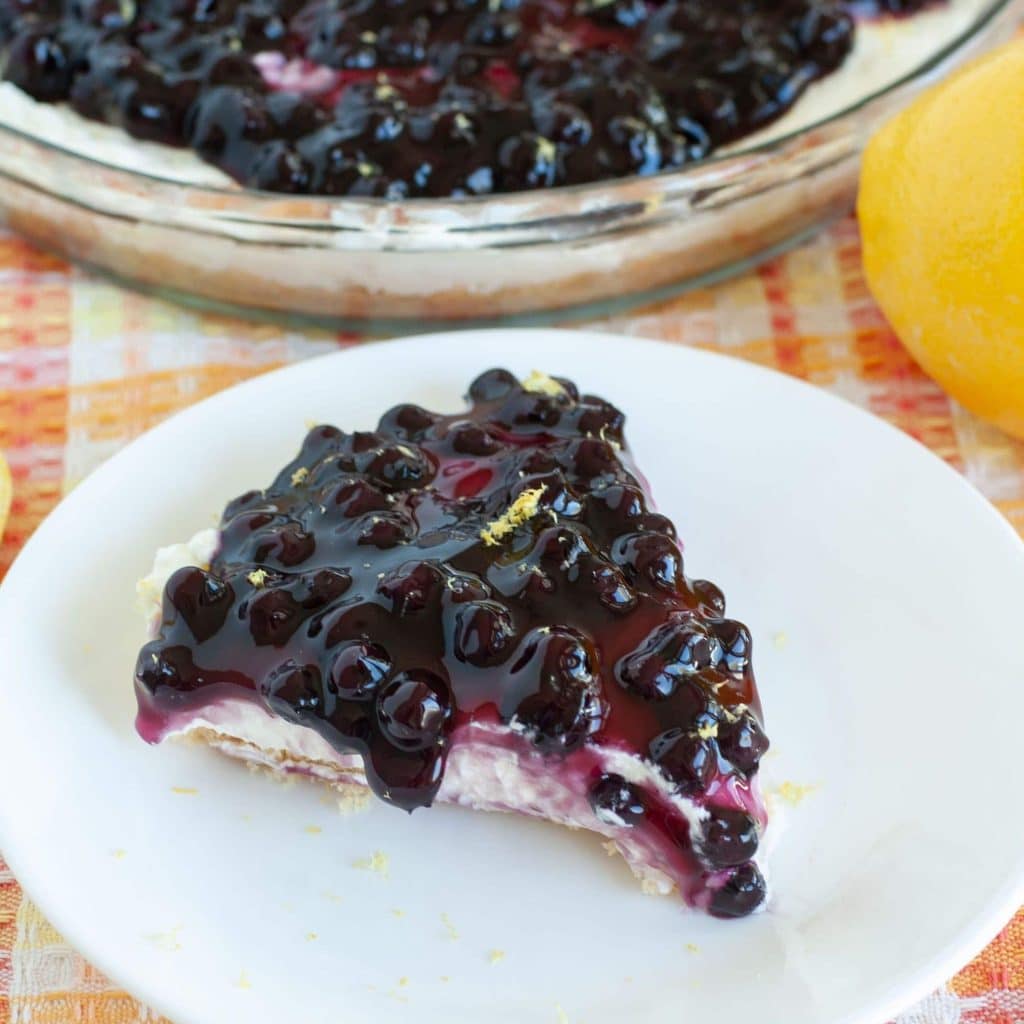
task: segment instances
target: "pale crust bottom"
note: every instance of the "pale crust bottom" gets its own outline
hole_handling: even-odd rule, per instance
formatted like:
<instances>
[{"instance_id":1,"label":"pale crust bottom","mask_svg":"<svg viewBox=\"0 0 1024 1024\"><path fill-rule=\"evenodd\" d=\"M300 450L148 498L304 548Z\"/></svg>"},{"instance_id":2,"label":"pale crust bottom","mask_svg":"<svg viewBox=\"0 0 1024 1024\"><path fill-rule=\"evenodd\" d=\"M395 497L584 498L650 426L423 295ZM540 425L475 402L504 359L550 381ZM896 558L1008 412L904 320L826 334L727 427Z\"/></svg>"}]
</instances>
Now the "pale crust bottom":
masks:
<instances>
[{"instance_id":1,"label":"pale crust bottom","mask_svg":"<svg viewBox=\"0 0 1024 1024\"><path fill-rule=\"evenodd\" d=\"M225 755L244 762L249 770L266 776L281 784L292 784L299 777L305 777L331 789L337 797L339 808L346 813L367 807L372 795L365 782L365 775L357 768L341 770L335 764L291 754L278 750L265 750L250 742L224 734L206 726L193 728L175 737L178 742L213 747Z\"/></svg>"},{"instance_id":2,"label":"pale crust bottom","mask_svg":"<svg viewBox=\"0 0 1024 1024\"><path fill-rule=\"evenodd\" d=\"M345 766L280 750L262 748L255 743L225 734L208 726L197 726L174 736L175 741L212 747L225 755L244 762L251 771L268 776L281 784L291 784L298 778L306 778L329 788L336 796L339 809L345 814L364 809L372 798L363 771L357 766ZM621 855L647 895L667 896L676 892L676 886L664 873L646 863L627 845L609 838L606 832L604 847L610 855ZM574 821L556 822L572 829L582 827ZM513 808L490 805L480 809L509 811Z\"/></svg>"}]
</instances>

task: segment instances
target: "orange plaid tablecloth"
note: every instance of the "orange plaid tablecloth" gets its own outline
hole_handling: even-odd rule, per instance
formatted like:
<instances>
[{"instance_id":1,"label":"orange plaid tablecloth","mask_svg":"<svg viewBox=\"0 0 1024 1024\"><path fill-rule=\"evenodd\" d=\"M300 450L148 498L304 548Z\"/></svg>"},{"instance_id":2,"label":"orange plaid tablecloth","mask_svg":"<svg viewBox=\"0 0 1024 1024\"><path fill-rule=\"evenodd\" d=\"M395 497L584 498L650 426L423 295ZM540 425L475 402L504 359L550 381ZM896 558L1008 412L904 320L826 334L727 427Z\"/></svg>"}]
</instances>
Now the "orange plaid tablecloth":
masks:
<instances>
[{"instance_id":1,"label":"orange plaid tablecloth","mask_svg":"<svg viewBox=\"0 0 1024 1024\"><path fill-rule=\"evenodd\" d=\"M0 578L34 527L65 492L105 458L174 411L220 389L281 364L361 342L360 337L290 331L188 312L113 287L0 232L0 447L7 455L15 479L12 515L0 549ZM804 378L868 408L918 438L964 474L1024 533L1024 447L979 422L956 405L912 363L870 298L861 271L856 223L847 219L795 251L743 277L624 315L593 322L590 326L724 351ZM65 943L23 893L0 858L0 1024L159 1024L159 1017L116 988ZM930 998L900 1018L900 1024L1020 1024L1024 1021L1024 910L982 956Z\"/></svg>"}]
</instances>

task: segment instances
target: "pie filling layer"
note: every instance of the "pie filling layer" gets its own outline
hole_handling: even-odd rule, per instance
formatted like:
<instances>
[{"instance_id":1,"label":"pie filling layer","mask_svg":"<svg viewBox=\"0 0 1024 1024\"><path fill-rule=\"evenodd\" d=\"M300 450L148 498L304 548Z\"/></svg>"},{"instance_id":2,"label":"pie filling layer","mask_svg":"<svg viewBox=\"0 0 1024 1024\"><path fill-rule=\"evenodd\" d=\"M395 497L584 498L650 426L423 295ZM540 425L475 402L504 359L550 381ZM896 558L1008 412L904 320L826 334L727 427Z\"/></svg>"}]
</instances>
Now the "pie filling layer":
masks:
<instances>
[{"instance_id":1,"label":"pie filling layer","mask_svg":"<svg viewBox=\"0 0 1024 1024\"><path fill-rule=\"evenodd\" d=\"M751 664L751 636L744 624L726 617L722 592L708 581L687 578L673 523L657 512L624 443L622 413L601 398L579 394L571 382L536 374L522 384L504 370L490 370L472 383L470 411L442 416L407 403L385 413L375 431L345 433L329 425L311 429L298 455L266 490L249 491L227 505L219 529L163 554L144 590L161 597L152 639L140 652L136 673L139 733L151 742L193 730L236 756L336 783L365 783L383 800L409 811L441 801L527 813L590 829L609 837L639 875L656 889L678 888L686 902L720 916L744 916L763 904L766 886L753 858L767 820L755 777L766 744Z\"/></svg>"},{"instance_id":2,"label":"pie filling layer","mask_svg":"<svg viewBox=\"0 0 1024 1024\"><path fill-rule=\"evenodd\" d=\"M69 104L79 115L120 127L137 138L190 149L243 185L277 192L402 197L480 195L610 179L682 166L769 125L792 108L810 84L836 72L854 48L863 19L909 18L922 7L941 8L952 0L537 0L44 0L0 0L0 69L2 76L38 101Z\"/></svg>"}]
</instances>

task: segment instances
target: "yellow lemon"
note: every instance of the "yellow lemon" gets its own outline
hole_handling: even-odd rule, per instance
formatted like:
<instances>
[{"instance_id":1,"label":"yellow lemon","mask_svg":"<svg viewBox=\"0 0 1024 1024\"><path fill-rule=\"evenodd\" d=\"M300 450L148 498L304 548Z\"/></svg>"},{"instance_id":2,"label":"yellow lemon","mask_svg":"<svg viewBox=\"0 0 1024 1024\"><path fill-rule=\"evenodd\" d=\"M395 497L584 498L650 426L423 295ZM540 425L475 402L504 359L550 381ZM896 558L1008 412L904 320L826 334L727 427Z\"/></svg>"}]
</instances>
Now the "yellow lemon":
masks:
<instances>
[{"instance_id":1,"label":"yellow lemon","mask_svg":"<svg viewBox=\"0 0 1024 1024\"><path fill-rule=\"evenodd\" d=\"M917 99L882 128L866 149L858 203L866 276L873 293L898 335L926 372L968 409L1019 437L1024 437L1024 115L1024 44L1021 40L993 52Z\"/></svg>"},{"instance_id":2,"label":"yellow lemon","mask_svg":"<svg viewBox=\"0 0 1024 1024\"><path fill-rule=\"evenodd\" d=\"M12 496L12 480L9 467L2 453L0 453L0 538L2 538L6 524L10 508Z\"/></svg>"}]
</instances>

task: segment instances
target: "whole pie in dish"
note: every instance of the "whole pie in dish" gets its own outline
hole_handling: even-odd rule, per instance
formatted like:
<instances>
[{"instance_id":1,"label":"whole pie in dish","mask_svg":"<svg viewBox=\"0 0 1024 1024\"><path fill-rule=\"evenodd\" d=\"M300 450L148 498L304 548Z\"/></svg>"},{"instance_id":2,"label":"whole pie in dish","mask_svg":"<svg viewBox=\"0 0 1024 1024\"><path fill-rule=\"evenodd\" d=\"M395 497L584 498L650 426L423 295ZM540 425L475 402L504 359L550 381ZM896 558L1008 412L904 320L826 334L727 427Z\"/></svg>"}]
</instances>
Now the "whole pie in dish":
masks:
<instances>
[{"instance_id":1,"label":"whole pie in dish","mask_svg":"<svg viewBox=\"0 0 1024 1024\"><path fill-rule=\"evenodd\" d=\"M685 165L768 130L785 132L852 105L920 65L972 25L984 3L980 0L0 0L0 119L115 164L200 183L231 184L284 193L389 197L475 196L646 175ZM116 131L93 129L89 122L106 123Z\"/></svg>"},{"instance_id":2,"label":"whole pie in dish","mask_svg":"<svg viewBox=\"0 0 1024 1024\"><path fill-rule=\"evenodd\" d=\"M139 732L148 742L187 736L277 772L302 774L343 789L368 786L381 800L409 811L439 801L537 816L604 835L651 892L679 891L686 903L721 917L745 916L763 906L766 885L754 858L767 820L756 773L767 745L751 663L751 634L743 624L725 616L725 599L714 583L687 578L674 525L656 510L623 438L623 413L598 396L580 394L569 380L534 374L524 382L495 368L471 383L469 411L441 416L409 403L387 411L374 431L347 433L329 425L312 428L297 456L266 489L249 491L228 504L218 528L162 552L139 590L151 604L153 638L140 651L136 672Z\"/></svg>"}]
</instances>

